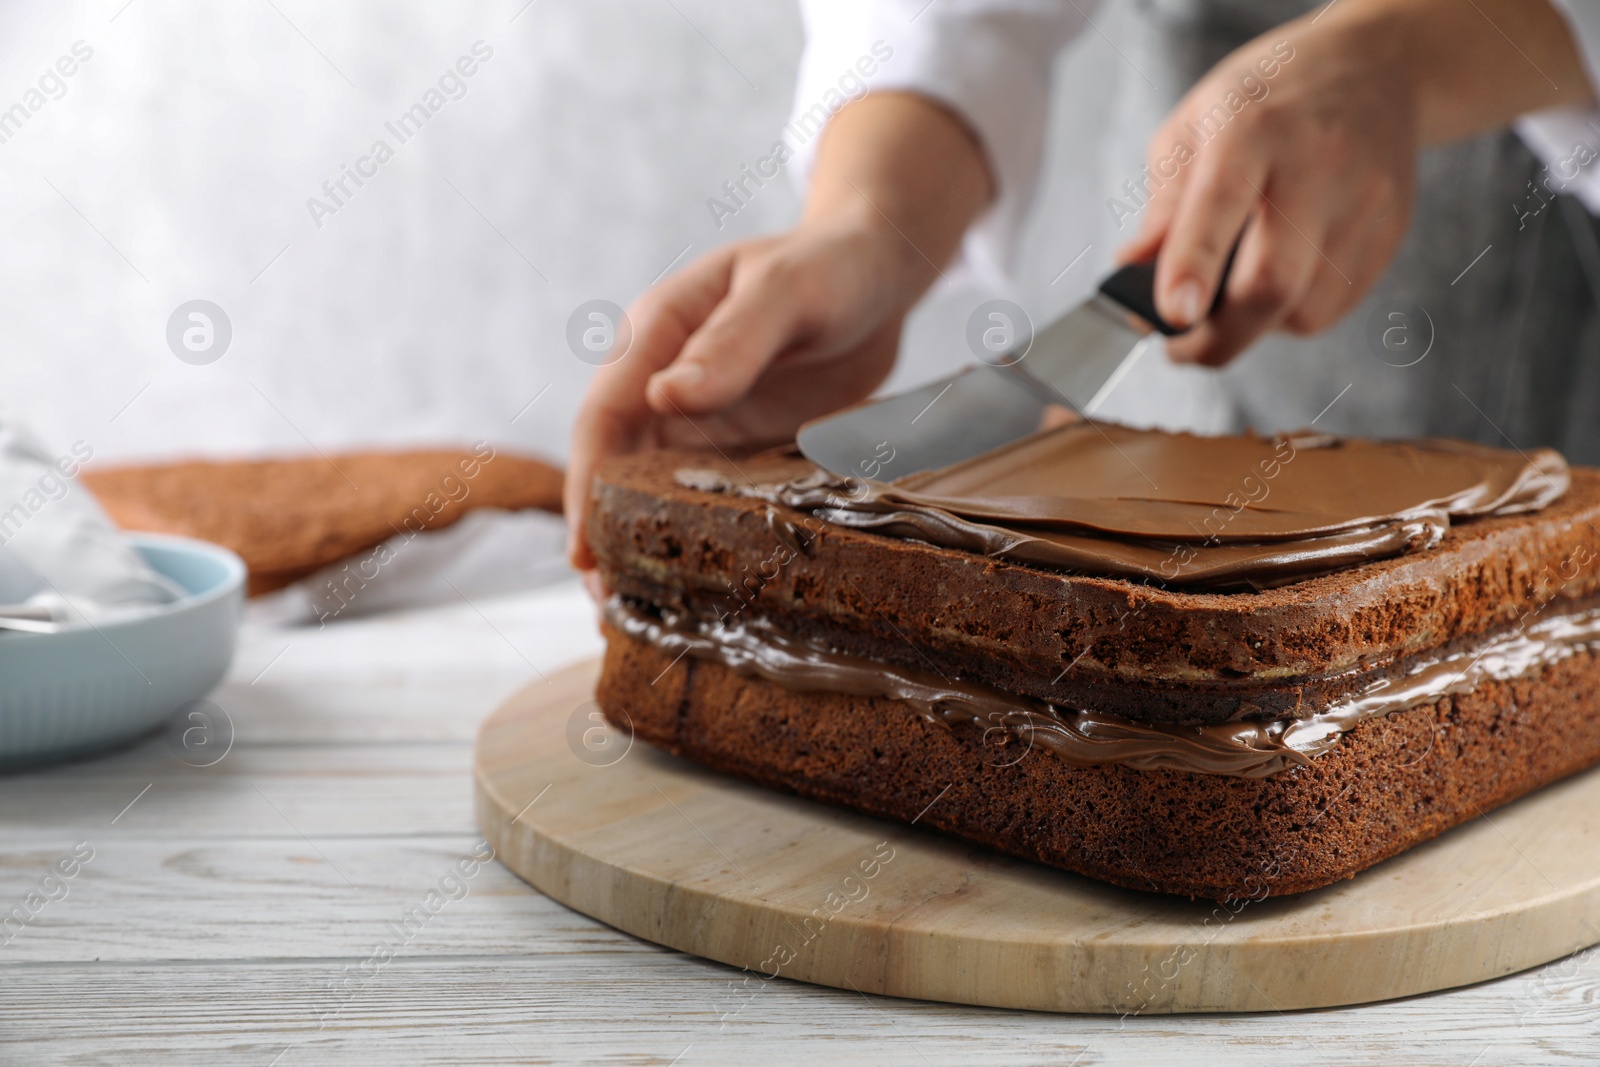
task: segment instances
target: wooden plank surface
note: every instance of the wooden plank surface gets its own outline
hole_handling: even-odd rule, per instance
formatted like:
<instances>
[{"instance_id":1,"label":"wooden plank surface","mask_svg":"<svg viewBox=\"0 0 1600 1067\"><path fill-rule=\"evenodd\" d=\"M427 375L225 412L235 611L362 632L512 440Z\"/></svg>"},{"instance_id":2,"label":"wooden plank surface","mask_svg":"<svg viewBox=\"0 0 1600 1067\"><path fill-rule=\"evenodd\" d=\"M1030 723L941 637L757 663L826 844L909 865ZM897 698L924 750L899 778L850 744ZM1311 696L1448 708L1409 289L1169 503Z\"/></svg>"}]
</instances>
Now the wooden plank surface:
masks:
<instances>
[{"instance_id":1,"label":"wooden plank surface","mask_svg":"<svg viewBox=\"0 0 1600 1067\"><path fill-rule=\"evenodd\" d=\"M1593 1064L1597 1039L1594 1009L1600 978L1593 966L1559 984L1542 1014L1520 1021L1520 1005L1495 985L1375 1007L1277 1016L1181 1017L1130 1020L1120 1030L1116 1019L968 1009L778 982L742 1002L726 968L672 953L592 951L505 959L396 960L324 1026L321 992L339 970L325 961L190 965L30 966L8 971L0 1062L161 1063L245 1063L288 1067L311 1063L571 1063L692 1064L1137 1064L1155 1067L1199 1063L1278 1067L1286 1063L1460 1067L1506 1063Z\"/></svg>"},{"instance_id":2,"label":"wooden plank surface","mask_svg":"<svg viewBox=\"0 0 1600 1067\"><path fill-rule=\"evenodd\" d=\"M1111 1019L954 1007L772 981L750 996L733 969L647 944L562 908L494 865L477 872L468 893L442 907L332 1016L329 985L353 973L444 873L479 844L471 813L470 737L495 704L531 680L596 651L591 609L574 585L524 596L294 632L252 626L228 683L211 698L234 719L235 745L214 768L182 764L161 736L104 759L0 779L0 913L21 903L47 867L85 841L96 851L58 898L0 948L0 1064L522 1063L1126 1063L1351 1064L1590 1063L1600 1047L1600 952L1592 950L1516 976L1446 993L1345 1010L1232 1016Z\"/></svg>"}]
</instances>

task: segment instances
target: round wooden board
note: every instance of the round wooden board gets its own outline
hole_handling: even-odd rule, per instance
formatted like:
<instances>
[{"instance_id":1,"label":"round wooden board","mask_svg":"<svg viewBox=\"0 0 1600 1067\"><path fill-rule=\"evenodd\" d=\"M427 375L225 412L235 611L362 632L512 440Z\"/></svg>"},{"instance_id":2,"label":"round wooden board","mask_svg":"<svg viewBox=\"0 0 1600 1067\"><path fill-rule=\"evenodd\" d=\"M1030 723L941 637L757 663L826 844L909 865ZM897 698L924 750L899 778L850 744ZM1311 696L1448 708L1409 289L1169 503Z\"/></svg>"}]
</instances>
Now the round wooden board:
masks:
<instances>
[{"instance_id":1,"label":"round wooden board","mask_svg":"<svg viewBox=\"0 0 1600 1067\"><path fill-rule=\"evenodd\" d=\"M474 770L478 824L505 864L545 894L587 915L642 938L749 970L739 988L755 995L761 977L773 975L877 994L991 1006L1092 1013L1266 1011L1354 1004L1463 985L1529 968L1600 942L1600 773L1583 774L1541 791L1333 887L1298 896L1226 906L1123 890L916 829L772 792L708 771L617 734L590 734L595 664L589 662L524 689L484 722L477 739Z\"/></svg>"}]
</instances>

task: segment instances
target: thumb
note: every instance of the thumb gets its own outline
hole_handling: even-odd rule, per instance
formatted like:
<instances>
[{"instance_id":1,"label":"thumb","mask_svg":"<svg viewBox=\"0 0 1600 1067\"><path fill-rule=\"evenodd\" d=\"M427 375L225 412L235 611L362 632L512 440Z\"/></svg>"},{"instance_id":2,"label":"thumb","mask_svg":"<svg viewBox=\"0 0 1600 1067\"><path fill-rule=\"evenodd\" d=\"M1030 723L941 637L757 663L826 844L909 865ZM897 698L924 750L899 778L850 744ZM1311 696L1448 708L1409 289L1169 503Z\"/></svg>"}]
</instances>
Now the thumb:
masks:
<instances>
[{"instance_id":1,"label":"thumb","mask_svg":"<svg viewBox=\"0 0 1600 1067\"><path fill-rule=\"evenodd\" d=\"M742 278L737 269L727 297L692 335L671 365L651 377L647 390L648 403L658 414L704 414L721 410L745 396L776 356L791 346L799 330L803 310L791 270L765 266Z\"/></svg>"}]
</instances>

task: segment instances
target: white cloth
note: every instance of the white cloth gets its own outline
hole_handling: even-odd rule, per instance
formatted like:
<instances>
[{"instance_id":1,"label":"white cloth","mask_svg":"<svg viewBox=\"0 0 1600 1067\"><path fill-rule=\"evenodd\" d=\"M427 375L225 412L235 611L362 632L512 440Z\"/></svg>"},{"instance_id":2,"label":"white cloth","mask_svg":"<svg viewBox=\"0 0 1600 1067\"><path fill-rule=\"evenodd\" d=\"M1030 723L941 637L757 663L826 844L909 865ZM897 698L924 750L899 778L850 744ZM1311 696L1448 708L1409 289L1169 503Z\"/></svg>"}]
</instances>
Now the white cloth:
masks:
<instances>
[{"instance_id":1,"label":"white cloth","mask_svg":"<svg viewBox=\"0 0 1600 1067\"><path fill-rule=\"evenodd\" d=\"M807 41L800 69L792 120L785 130L799 162L791 171L803 185L810 173L819 137L815 125L819 105L832 116L847 100L871 91L912 90L943 103L966 121L986 151L998 188L996 202L969 234L962 252L970 265L987 277L1002 276L1033 194L1042 155L1053 64L1057 56L1093 15L1097 0L801 0Z\"/></svg>"},{"instance_id":2,"label":"white cloth","mask_svg":"<svg viewBox=\"0 0 1600 1067\"><path fill-rule=\"evenodd\" d=\"M133 615L185 596L184 589L153 571L126 542L88 490L75 481L83 465L93 457L93 448L81 440L58 455L0 410L0 605L23 604L47 608L62 622L102 622ZM515 512L479 507L445 530L401 535L324 569L252 605L252 617L280 625L321 624L401 609L495 596L539 587L573 577L565 558L566 527L561 517L536 510Z\"/></svg>"},{"instance_id":3,"label":"white cloth","mask_svg":"<svg viewBox=\"0 0 1600 1067\"><path fill-rule=\"evenodd\" d=\"M251 619L276 625L318 625L422 606L476 601L549 585L574 576L565 558L566 527L562 517L534 509L512 512L491 508L475 508L450 527L418 534L402 533L372 549L326 567L280 591L252 602Z\"/></svg>"},{"instance_id":4,"label":"white cloth","mask_svg":"<svg viewBox=\"0 0 1600 1067\"><path fill-rule=\"evenodd\" d=\"M0 603L25 603L51 608L64 621L101 621L136 613L181 597L184 590L152 571L123 539L90 493L74 481L82 465L93 456L93 448L81 440L65 453L54 454L13 419L0 412Z\"/></svg>"},{"instance_id":5,"label":"white cloth","mask_svg":"<svg viewBox=\"0 0 1600 1067\"><path fill-rule=\"evenodd\" d=\"M1094 18L1098 0L801 0L807 36L789 134L800 164L791 170L803 184L809 175L819 137L811 122L800 131L795 124L820 104L831 113L843 106L845 98L888 89L916 91L944 103L965 119L984 147L998 185L996 202L969 234L962 251L967 263L988 278L1003 276L1009 267L1019 228L1031 203L1045 136L1051 72L1056 55ZM1562 109L1522 118L1516 130L1551 171L1550 189L1576 194L1592 212L1600 213L1600 161L1574 167L1574 146L1580 142L1600 156L1600 109ZM1568 19L1600 98L1600 3L1595 0L1552 0ZM841 73L852 69L861 56L872 56L890 51L853 92L841 92Z\"/></svg>"}]
</instances>

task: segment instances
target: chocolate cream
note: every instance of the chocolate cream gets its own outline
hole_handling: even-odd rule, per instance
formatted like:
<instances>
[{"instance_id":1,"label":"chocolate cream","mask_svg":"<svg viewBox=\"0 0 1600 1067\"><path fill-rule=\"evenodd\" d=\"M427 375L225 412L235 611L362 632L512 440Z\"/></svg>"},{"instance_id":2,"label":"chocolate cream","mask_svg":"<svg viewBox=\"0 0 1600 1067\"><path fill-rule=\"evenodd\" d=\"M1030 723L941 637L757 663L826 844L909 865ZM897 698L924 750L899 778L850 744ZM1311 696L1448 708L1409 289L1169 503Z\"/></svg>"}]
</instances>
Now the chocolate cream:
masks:
<instances>
[{"instance_id":1,"label":"chocolate cream","mask_svg":"<svg viewBox=\"0 0 1600 1067\"><path fill-rule=\"evenodd\" d=\"M1309 718L1196 725L1148 724L1085 709L1067 709L990 687L839 653L777 632L765 621L717 621L646 615L614 595L604 607L607 622L626 636L650 644L676 657L687 655L717 663L744 677L759 677L795 691L840 693L901 700L929 722L956 729L982 729L985 742L1017 740L1024 746L1002 760L1014 764L1035 748L1077 765L1120 763L1141 770L1161 769L1252 778L1266 777L1311 760L1334 747L1342 734L1365 721L1469 691L1486 680L1515 678L1541 669L1574 654L1600 650L1600 607L1540 620L1489 638L1477 648L1417 662L1399 676L1382 679Z\"/></svg>"},{"instance_id":2,"label":"chocolate cream","mask_svg":"<svg viewBox=\"0 0 1600 1067\"><path fill-rule=\"evenodd\" d=\"M1452 521L1538 510L1564 494L1570 481L1567 463L1553 450L1539 448L1527 454L1458 441L1431 439L1379 442L1312 434L1212 437L1134 429L1110 423L1084 421L1042 432L953 466L889 481L840 477L824 472L779 485L739 488L708 472L679 471L680 484L736 491L823 516L831 522L1025 564L1200 589L1263 589L1437 544ZM886 441L871 470L892 474L892 441Z\"/></svg>"}]
</instances>

